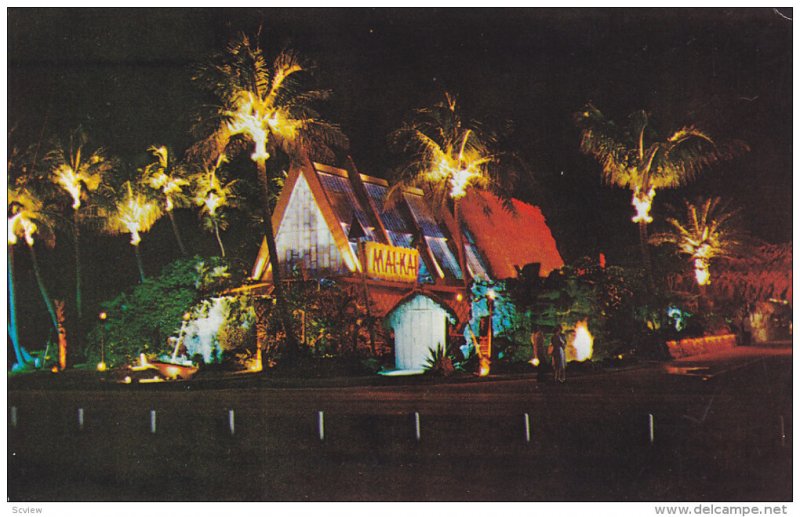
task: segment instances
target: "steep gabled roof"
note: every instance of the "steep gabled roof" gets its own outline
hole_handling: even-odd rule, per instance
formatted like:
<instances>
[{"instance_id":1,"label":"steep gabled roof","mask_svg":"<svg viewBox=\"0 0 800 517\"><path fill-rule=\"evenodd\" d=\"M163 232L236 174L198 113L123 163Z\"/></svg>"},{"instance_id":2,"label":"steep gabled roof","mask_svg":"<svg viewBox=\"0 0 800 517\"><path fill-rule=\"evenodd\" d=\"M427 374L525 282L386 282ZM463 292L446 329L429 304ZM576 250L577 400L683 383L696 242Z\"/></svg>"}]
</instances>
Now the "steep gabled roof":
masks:
<instances>
[{"instance_id":1,"label":"steep gabled roof","mask_svg":"<svg viewBox=\"0 0 800 517\"><path fill-rule=\"evenodd\" d=\"M445 224L437 221L432 208L419 189L403 189L401 206L387 206L385 202L388 186L385 181L342 169L308 161L293 165L275 209L272 220L277 239L293 192L299 181L306 183L347 268L352 272L362 271L355 246L348 238L351 226L357 222L364 239L409 248L421 245L425 253L424 261L430 265L438 277L446 281L459 280L462 274L450 233L454 222L450 213L440 214ZM508 211L497 197L488 192L471 190L460 204L463 221L467 264L473 276L482 277L488 274L497 280L517 276L516 268L531 263L540 263L542 276L564 265L540 208L512 199L513 211ZM268 281L269 275L267 245L262 241L252 278Z\"/></svg>"},{"instance_id":2,"label":"steep gabled roof","mask_svg":"<svg viewBox=\"0 0 800 517\"><path fill-rule=\"evenodd\" d=\"M520 267L530 263L541 263L541 276L546 276L550 271L562 267L564 263L544 216L539 208L516 199L512 199L513 210L509 211L498 197L489 192L472 189L461 202L461 210L462 220L472 235L476 245L487 261L492 276L497 279L511 278L517 275L515 266Z\"/></svg>"}]
</instances>

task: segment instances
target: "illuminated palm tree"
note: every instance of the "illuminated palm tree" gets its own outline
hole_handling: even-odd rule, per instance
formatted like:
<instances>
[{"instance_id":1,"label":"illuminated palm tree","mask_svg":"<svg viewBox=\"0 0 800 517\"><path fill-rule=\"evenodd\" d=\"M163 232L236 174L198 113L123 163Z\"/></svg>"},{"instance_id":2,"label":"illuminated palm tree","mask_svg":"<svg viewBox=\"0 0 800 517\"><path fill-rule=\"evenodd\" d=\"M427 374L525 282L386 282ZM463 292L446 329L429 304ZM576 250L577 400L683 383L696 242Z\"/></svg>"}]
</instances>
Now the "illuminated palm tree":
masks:
<instances>
[{"instance_id":1,"label":"illuminated palm tree","mask_svg":"<svg viewBox=\"0 0 800 517\"><path fill-rule=\"evenodd\" d=\"M201 214L204 218L204 222L207 228L213 231L216 237L222 257L226 257L225 250L220 234L220 228L224 230L227 225L222 208L233 206L234 195L233 190L236 180L224 184L217 174L221 166L226 160L225 155L221 153L215 165L196 175L194 180L195 188L194 202L200 209Z\"/></svg>"},{"instance_id":2,"label":"illuminated palm tree","mask_svg":"<svg viewBox=\"0 0 800 517\"><path fill-rule=\"evenodd\" d=\"M50 316L55 333L58 334L58 324L55 307L43 280L34 245L37 240L51 248L55 243L55 234L53 230L53 221L49 214L44 210L42 200L27 188L20 186L8 189L7 207L8 221L8 228L7 233L9 246L14 246L22 240L26 243L31 257L34 273L40 293ZM9 250L10 255L13 250Z\"/></svg>"},{"instance_id":3,"label":"illuminated palm tree","mask_svg":"<svg viewBox=\"0 0 800 517\"><path fill-rule=\"evenodd\" d=\"M143 175L143 183L151 188L160 192L164 201L164 208L170 220L173 232L182 255L187 256L188 254L180 235L174 215L173 210L188 205L189 199L183 191L191 182L183 177L185 171L182 165L171 163L168 149L164 146L151 146L148 150L153 156L155 160L149 164L141 171Z\"/></svg>"},{"instance_id":4,"label":"illuminated palm tree","mask_svg":"<svg viewBox=\"0 0 800 517\"><path fill-rule=\"evenodd\" d=\"M490 166L498 161L498 156L490 152L488 145L494 138L481 136L477 124L465 124L456 108L456 99L449 94L445 94L445 102L440 102L432 108L417 109L413 120L405 124L391 135L394 140L404 145L405 150L412 153L413 159L401 173L401 181L394 187L394 191L408 185L421 186L431 195L437 205L443 206L449 198L453 203L453 212L456 223L456 243L460 268L466 287L467 279L460 211L460 203L469 188L486 188L499 186L499 178L492 176Z\"/></svg>"},{"instance_id":5,"label":"illuminated palm tree","mask_svg":"<svg viewBox=\"0 0 800 517\"><path fill-rule=\"evenodd\" d=\"M575 120L582 133L581 151L592 156L601 163L603 180L610 185L632 190L632 204L637 212L631 220L639 225L641 251L645 268L650 272L650 262L647 247L647 224L653 220L649 213L656 190L677 188L693 180L698 172L720 160L729 158L738 153L748 149L745 143L718 144L705 132L693 126L684 126L664 139L658 139L649 124L649 115L644 111L637 111L630 115L627 126L621 127L609 120L593 105L588 104L582 112L575 114Z\"/></svg>"},{"instance_id":6,"label":"illuminated palm tree","mask_svg":"<svg viewBox=\"0 0 800 517\"><path fill-rule=\"evenodd\" d=\"M74 241L75 264L76 272L76 310L79 321L82 316L81 263L80 252L80 221L83 214L80 210L81 206L88 198L88 193L97 191L101 186L104 175L113 169L113 163L100 148L92 150L87 149L87 139L84 133L78 132L72 135L68 146L58 145L47 154L47 160L50 165L50 180L68 194L72 202L73 218L73 225L72 230Z\"/></svg>"},{"instance_id":7,"label":"illuminated palm tree","mask_svg":"<svg viewBox=\"0 0 800 517\"><path fill-rule=\"evenodd\" d=\"M329 145L346 146L347 141L336 126L322 119L312 106L314 102L328 98L328 91L302 89L299 80L306 68L294 51L280 52L270 66L258 42L242 34L228 45L226 51L198 71L195 77L217 97L221 104L218 110L220 121L214 128L212 136L195 146L196 154L203 154L205 163L212 162L236 140L237 135L254 145L250 158L256 165L258 180L262 193L264 236L269 252L276 303L287 338L287 351L290 356L295 355L298 345L292 326L292 320L286 306L270 209L272 172L266 165L272 152L281 151L294 158L306 152L322 155L329 154Z\"/></svg>"},{"instance_id":8,"label":"illuminated palm tree","mask_svg":"<svg viewBox=\"0 0 800 517\"><path fill-rule=\"evenodd\" d=\"M161 216L163 213L157 202L150 199L142 192L136 192L130 182L125 182L122 197L118 199L112 211L106 214L104 230L111 235L122 234L131 234L130 243L134 248L141 282L144 282L146 278L141 257L139 245L142 239L141 235L149 230Z\"/></svg>"},{"instance_id":9,"label":"illuminated palm tree","mask_svg":"<svg viewBox=\"0 0 800 517\"><path fill-rule=\"evenodd\" d=\"M650 237L650 242L656 245L669 244L677 247L678 252L689 257L693 264L696 281L701 287L710 284L710 273L709 268L712 260L732 257L742 246L742 236L734 221L738 211L729 209L717 196L697 204L686 202L686 220L680 221L675 218L666 219L672 228L670 232L658 233Z\"/></svg>"}]
</instances>

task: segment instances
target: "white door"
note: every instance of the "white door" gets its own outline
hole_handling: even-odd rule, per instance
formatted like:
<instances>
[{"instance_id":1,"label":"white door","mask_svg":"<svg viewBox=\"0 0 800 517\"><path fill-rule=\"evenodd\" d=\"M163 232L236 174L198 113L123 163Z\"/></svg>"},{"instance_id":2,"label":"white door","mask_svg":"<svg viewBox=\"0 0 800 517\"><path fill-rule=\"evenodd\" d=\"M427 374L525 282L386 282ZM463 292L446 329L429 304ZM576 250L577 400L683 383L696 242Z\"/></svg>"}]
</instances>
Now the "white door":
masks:
<instances>
[{"instance_id":1,"label":"white door","mask_svg":"<svg viewBox=\"0 0 800 517\"><path fill-rule=\"evenodd\" d=\"M427 297L420 296L399 309L392 317L395 336L396 369L422 369L431 354L430 350L446 343L446 312Z\"/></svg>"}]
</instances>

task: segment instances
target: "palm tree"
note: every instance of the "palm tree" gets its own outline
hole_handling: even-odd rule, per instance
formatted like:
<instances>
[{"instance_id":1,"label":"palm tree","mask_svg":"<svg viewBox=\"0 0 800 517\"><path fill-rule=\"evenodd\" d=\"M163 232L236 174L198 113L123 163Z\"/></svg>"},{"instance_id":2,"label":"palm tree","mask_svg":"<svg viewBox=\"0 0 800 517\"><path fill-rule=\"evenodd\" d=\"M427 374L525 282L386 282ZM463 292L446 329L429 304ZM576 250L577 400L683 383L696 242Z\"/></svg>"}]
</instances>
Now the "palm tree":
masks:
<instances>
[{"instance_id":1,"label":"palm tree","mask_svg":"<svg viewBox=\"0 0 800 517\"><path fill-rule=\"evenodd\" d=\"M648 112L638 111L630 115L627 126L621 128L607 118L592 104L588 104L582 112L575 114L575 120L582 133L580 148L583 153L591 155L601 163L603 180L610 185L632 190L632 205L637 209L632 221L639 224L641 252L645 269L650 273L650 261L647 246L647 224L653 220L649 213L657 189L670 189L679 187L693 180L698 172L722 159L727 159L740 152L748 149L747 145L738 141L728 144L718 144L705 132L693 126L684 126L664 139L659 139L650 126Z\"/></svg>"},{"instance_id":2,"label":"palm tree","mask_svg":"<svg viewBox=\"0 0 800 517\"><path fill-rule=\"evenodd\" d=\"M87 138L85 134L79 131L72 135L68 146L57 145L47 154L47 160L51 168L50 179L68 194L72 202L73 218L73 230L76 276L76 308L78 319L82 318L81 262L80 254L80 221L83 214L80 210L82 203L87 200L89 192L97 191L101 186L104 175L113 169L114 165L101 148L91 150L87 148Z\"/></svg>"},{"instance_id":3,"label":"palm tree","mask_svg":"<svg viewBox=\"0 0 800 517\"><path fill-rule=\"evenodd\" d=\"M492 175L490 165L497 163L499 156L489 150L488 144L494 141L492 136L480 136L481 131L476 123L465 124L456 108L456 99L446 92L444 102L437 103L434 107L415 110L414 120L402 125L391 137L404 146L404 150L412 152L413 158L401 173L401 180L392 190L396 191L407 185L421 186L427 190L436 204L443 206L452 199L456 230L455 235L458 259L465 287L468 282L465 264L465 254L461 224L460 203L469 188L495 188L501 185L501 178Z\"/></svg>"},{"instance_id":4,"label":"palm tree","mask_svg":"<svg viewBox=\"0 0 800 517\"><path fill-rule=\"evenodd\" d=\"M155 160L149 164L141 171L143 183L149 187L160 192L163 197L165 210L170 220L173 232L182 255L187 256L187 251L182 239L174 216L173 209L188 206L189 198L184 194L183 189L191 183L184 178L185 168L179 164L175 164L170 161L170 155L168 149L164 146L151 146L148 150L153 156Z\"/></svg>"},{"instance_id":5,"label":"palm tree","mask_svg":"<svg viewBox=\"0 0 800 517\"><path fill-rule=\"evenodd\" d=\"M123 194L117 201L112 211L106 215L104 230L108 233L113 235L126 233L131 235L130 243L134 248L141 281L143 283L146 278L141 257L139 245L141 241L141 234L147 232L163 214L159 204L150 199L142 192L135 191L129 180L124 186Z\"/></svg>"},{"instance_id":6,"label":"palm tree","mask_svg":"<svg viewBox=\"0 0 800 517\"><path fill-rule=\"evenodd\" d=\"M214 232L223 258L226 254L220 235L220 228L224 230L227 225L222 208L232 206L234 195L233 190L236 180L224 184L218 177L217 172L226 159L225 155L221 153L215 165L196 175L194 180L195 188L194 202L200 208L206 227Z\"/></svg>"},{"instance_id":7,"label":"palm tree","mask_svg":"<svg viewBox=\"0 0 800 517\"><path fill-rule=\"evenodd\" d=\"M53 222L49 214L44 210L42 201L26 187L18 186L8 190L7 210L8 214L8 243L11 247L17 244L21 238L27 244L31 257L34 273L39 290L48 312L56 335L58 334L58 325L55 307L46 287L40 269L34 245L36 241L35 236L48 247L52 247L55 242L55 234L53 230Z\"/></svg>"},{"instance_id":8,"label":"palm tree","mask_svg":"<svg viewBox=\"0 0 800 517\"><path fill-rule=\"evenodd\" d=\"M701 287L710 284L710 274L709 267L712 260L732 257L741 248L743 236L736 225L737 210L729 210L727 204L722 202L717 196L698 203L685 202L686 216L683 221L671 217L666 220L671 227L671 232L657 233L650 238L650 242L656 245L670 244L677 247L679 253L688 256L693 263L696 281Z\"/></svg>"},{"instance_id":9,"label":"palm tree","mask_svg":"<svg viewBox=\"0 0 800 517\"><path fill-rule=\"evenodd\" d=\"M306 67L294 52L286 50L279 53L270 66L258 42L242 34L229 44L225 52L217 57L209 64L199 69L195 77L217 97L221 104L218 109L219 123L215 124L211 137L196 145L196 154L204 154L205 163L212 162L232 144L241 139L234 138L239 135L254 146L250 158L255 163L262 196L264 235L271 261L273 282L276 303L287 338L287 354L290 358L296 355L298 343L293 331L291 317L286 306L270 208L272 171L266 166L272 152L281 151L295 159L302 153L330 154L329 146L346 146L347 141L336 126L322 119L312 106L314 102L328 98L328 91L303 89L298 81Z\"/></svg>"}]
</instances>

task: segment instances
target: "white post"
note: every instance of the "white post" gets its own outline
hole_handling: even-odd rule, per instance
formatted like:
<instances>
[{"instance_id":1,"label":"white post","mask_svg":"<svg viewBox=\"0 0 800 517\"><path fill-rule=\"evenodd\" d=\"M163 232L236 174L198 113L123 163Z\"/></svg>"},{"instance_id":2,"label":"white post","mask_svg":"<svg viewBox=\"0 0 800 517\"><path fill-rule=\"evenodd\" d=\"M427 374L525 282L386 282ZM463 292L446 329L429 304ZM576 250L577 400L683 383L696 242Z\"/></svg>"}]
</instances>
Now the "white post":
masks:
<instances>
[{"instance_id":1,"label":"white post","mask_svg":"<svg viewBox=\"0 0 800 517\"><path fill-rule=\"evenodd\" d=\"M421 436L421 430L420 417L419 412L415 412L414 414L415 418L415 435L416 441L420 442Z\"/></svg>"},{"instance_id":2,"label":"white post","mask_svg":"<svg viewBox=\"0 0 800 517\"><path fill-rule=\"evenodd\" d=\"M156 411L151 409L150 414L150 430L152 434L156 434Z\"/></svg>"},{"instance_id":3,"label":"white post","mask_svg":"<svg viewBox=\"0 0 800 517\"><path fill-rule=\"evenodd\" d=\"M234 436L235 430L235 414L233 409L230 409L228 413L228 419L230 434Z\"/></svg>"},{"instance_id":4,"label":"white post","mask_svg":"<svg viewBox=\"0 0 800 517\"><path fill-rule=\"evenodd\" d=\"M652 413L650 413L649 415L648 413L649 429L649 440L650 444L654 444L654 417Z\"/></svg>"},{"instance_id":5,"label":"white post","mask_svg":"<svg viewBox=\"0 0 800 517\"><path fill-rule=\"evenodd\" d=\"M78 426L79 430L83 430L84 426L84 409L79 407L77 417L78 415Z\"/></svg>"},{"instance_id":6,"label":"white post","mask_svg":"<svg viewBox=\"0 0 800 517\"><path fill-rule=\"evenodd\" d=\"M525 436L526 442L530 442L531 440L530 425L530 417L528 413L524 413L524 420Z\"/></svg>"},{"instance_id":7,"label":"white post","mask_svg":"<svg viewBox=\"0 0 800 517\"><path fill-rule=\"evenodd\" d=\"M780 415L779 419L780 423L781 442L781 446L785 448L786 440L785 427L785 423L784 416Z\"/></svg>"},{"instance_id":8,"label":"white post","mask_svg":"<svg viewBox=\"0 0 800 517\"><path fill-rule=\"evenodd\" d=\"M17 407L13 405L10 409L11 413L11 424L12 428L16 428L18 423L17 418Z\"/></svg>"},{"instance_id":9,"label":"white post","mask_svg":"<svg viewBox=\"0 0 800 517\"><path fill-rule=\"evenodd\" d=\"M324 412L322 411L318 411L318 429L319 437L320 441L324 441Z\"/></svg>"}]
</instances>

